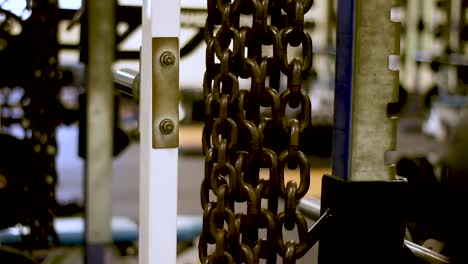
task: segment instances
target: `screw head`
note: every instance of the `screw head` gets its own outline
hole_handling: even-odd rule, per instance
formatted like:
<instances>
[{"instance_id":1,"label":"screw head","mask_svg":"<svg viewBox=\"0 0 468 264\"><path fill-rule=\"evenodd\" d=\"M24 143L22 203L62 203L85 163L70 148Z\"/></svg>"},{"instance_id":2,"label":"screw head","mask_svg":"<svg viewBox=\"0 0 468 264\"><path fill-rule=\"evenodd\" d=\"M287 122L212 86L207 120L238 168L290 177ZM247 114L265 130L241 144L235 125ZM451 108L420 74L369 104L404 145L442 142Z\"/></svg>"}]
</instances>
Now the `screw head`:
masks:
<instances>
[{"instance_id":1,"label":"screw head","mask_svg":"<svg viewBox=\"0 0 468 264\"><path fill-rule=\"evenodd\" d=\"M6 188L8 185L8 181L6 177L4 175L0 174L0 190Z\"/></svg>"},{"instance_id":2,"label":"screw head","mask_svg":"<svg viewBox=\"0 0 468 264\"><path fill-rule=\"evenodd\" d=\"M162 134L170 134L174 131L175 127L174 122L172 120L168 119L165 119L160 122L160 126L159 127Z\"/></svg>"},{"instance_id":3,"label":"screw head","mask_svg":"<svg viewBox=\"0 0 468 264\"><path fill-rule=\"evenodd\" d=\"M165 51L167 52L163 52L160 58L160 61L161 65L165 67L170 66L175 64L176 57L175 57L174 53L173 53L169 51Z\"/></svg>"}]
</instances>

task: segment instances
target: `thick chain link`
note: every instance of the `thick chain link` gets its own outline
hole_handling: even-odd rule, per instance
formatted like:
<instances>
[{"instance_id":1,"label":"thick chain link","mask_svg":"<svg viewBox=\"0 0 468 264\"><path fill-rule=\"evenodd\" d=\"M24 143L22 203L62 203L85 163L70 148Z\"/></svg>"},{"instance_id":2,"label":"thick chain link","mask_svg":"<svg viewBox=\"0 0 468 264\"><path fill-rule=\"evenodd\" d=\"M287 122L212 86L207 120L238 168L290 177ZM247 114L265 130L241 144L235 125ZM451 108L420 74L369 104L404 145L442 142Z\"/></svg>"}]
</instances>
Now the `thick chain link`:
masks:
<instances>
[{"instance_id":1,"label":"thick chain link","mask_svg":"<svg viewBox=\"0 0 468 264\"><path fill-rule=\"evenodd\" d=\"M311 123L311 103L308 95L303 88L302 80L310 72L313 58L311 37L304 27L304 16L313 4L313 0L207 0L208 14L205 27L206 55L206 69L203 86L205 102L205 124L203 132L203 149L205 156L205 174L201 188L201 201L204 212L203 231L199 242L199 255L202 263L259 263L260 259L266 259L266 263L275 263L278 255L282 258L284 263L294 263L308 251L307 221L296 208L298 201L306 195L310 184L310 169L307 157L300 149L301 141ZM283 227L290 231L297 227L299 241L283 241ZM293 180L285 182L285 169L300 170L300 183ZM239 79L250 79L250 89L240 89ZM289 47L302 48L302 57L290 51ZM259 177L261 168L269 169L268 178ZM246 213L235 212L238 204L246 206ZM279 213L279 198L284 199L284 209ZM251 21L251 25L247 26L239 24L242 19ZM299 115L291 117L289 109L297 110ZM273 49L272 56L266 55L265 49ZM260 229L266 230L266 237L260 237ZM284 89L280 84L285 77L287 85ZM262 200L267 200L267 205L262 207Z\"/></svg>"}]
</instances>

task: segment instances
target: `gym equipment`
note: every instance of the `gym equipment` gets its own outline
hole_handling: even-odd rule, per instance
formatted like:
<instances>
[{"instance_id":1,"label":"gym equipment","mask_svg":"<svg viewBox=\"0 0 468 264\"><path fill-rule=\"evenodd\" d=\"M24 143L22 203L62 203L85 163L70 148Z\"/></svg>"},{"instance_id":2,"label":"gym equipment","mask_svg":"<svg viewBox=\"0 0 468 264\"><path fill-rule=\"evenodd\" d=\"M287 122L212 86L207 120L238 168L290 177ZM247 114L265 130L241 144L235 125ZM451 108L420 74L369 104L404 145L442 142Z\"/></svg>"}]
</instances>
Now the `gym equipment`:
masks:
<instances>
[{"instance_id":1,"label":"gym equipment","mask_svg":"<svg viewBox=\"0 0 468 264\"><path fill-rule=\"evenodd\" d=\"M180 56L188 54L201 43L204 33L208 39L211 39L208 44L212 45L208 47L209 54L209 69L207 71L207 79L209 80L205 82L205 99L212 100L208 102L213 104L208 104L207 118L208 121L205 130L204 142L207 156L207 175L203 186L204 190L211 189L217 194L217 200L224 202L223 198L227 198L228 202L223 210L221 205L218 206L219 202L214 209L206 206L208 201L204 201L204 207L207 209L205 221L211 224L213 230L204 230L205 237L201 239L209 240L208 243L215 244L216 237L213 233L222 233L217 228L222 229L221 223L210 221L210 218L217 220L225 212L229 215L230 203L248 200L253 203L253 195L266 196L271 201L269 205L271 211L273 210L275 217L279 208L275 208L275 204L279 199L278 196L282 196L286 200L284 219L277 220L288 228L292 227L295 222L301 226L301 218L293 214L294 209L294 203L300 199L303 189L307 189L307 175L304 172L302 181L294 187L299 188L299 194L293 195L294 183L282 183L270 179L261 182L261 184L269 185L267 187L259 187L274 191L265 191L267 194L263 193L252 195L252 192L247 191L250 196L244 194L244 189L230 191L223 197L222 189L223 183L229 186L233 175L236 175L237 171L242 171L245 177L239 177L241 180L238 181L243 184L239 185L243 188L249 189L248 185L252 186L258 186L257 183L261 181L256 176L258 168L251 164L260 164L259 167L269 162L272 162L266 165L272 171L270 175L273 178L281 175L281 172L277 173L274 168L274 159L271 158L275 152L277 156L284 157L280 159L279 166L281 167L286 165L291 168L297 166L300 162L287 160L292 156L296 158L300 156L301 150L304 155L305 147L304 133L309 128L305 124L309 119L306 106L295 114L289 115L289 112L278 111L278 109L289 108L285 105L294 106L302 103L307 106L307 98L300 102L304 91L308 91L304 84L305 80L300 80L299 76L304 74L296 69L300 67L298 60L304 60L307 61L308 57L314 57L314 64L316 63L316 59L320 54L333 55L333 51L327 49L315 49L311 54L303 54L307 56L303 57L293 52L284 55L285 50L277 50L289 45L297 46L298 43L297 37L303 33L299 33L303 22L303 27L307 29L317 27L320 23L317 22L315 25L306 21L305 16L302 19L301 12L307 11L309 4L312 9L317 3L311 4L312 1L289 1L285 6L275 7L274 4L268 8L262 7L261 1L239 1L240 5L236 11L235 3L224 3L221 1L210 1L211 6L208 8L208 17L212 19L208 21L208 29L199 29L192 40L188 43L187 46L181 49ZM391 91L384 88L381 89L388 93L392 92L392 96L387 96L383 98L370 97L371 92L361 85L355 85L350 82L355 80L358 84L372 84L374 86L387 87L386 82L385 85L378 82L382 80L384 77L389 77L386 80L396 86L395 78L396 73L391 74L383 70L383 64L386 66L385 70L388 70L388 65L380 62L385 61L390 53L388 51L391 50L391 54L398 54L398 52L391 48L395 45L392 41L392 34L387 34L387 36L379 37L378 31L373 37L374 34L367 34L370 37L367 39L362 36L366 36L366 34L354 35L354 30L359 29L359 23L349 23L353 19L354 14L357 18L361 17L358 12L363 11L359 8L366 8L368 6L363 4L354 6L353 4L360 1L341 4L339 17L341 20L338 21L339 29L344 31L339 31L338 37L346 40L340 43L348 43L348 45L342 45L337 48L338 60L337 86L338 88L336 100L338 109L335 109L338 114L336 116L338 117L337 128L334 134L338 136L338 145L343 147L334 152L339 154L336 155L334 174L348 179L354 180L353 178L358 177L361 179L384 179L392 181L396 186L405 185L400 181L396 181L392 169L387 168L386 164L381 160L384 155L382 153L392 149L393 141L391 121L383 122L382 120L386 120L386 116L383 118L383 108L379 108L376 112L371 103L386 105L387 103L395 103L397 93L394 90ZM349 202L348 197L335 196L336 195L329 191L337 188L342 188L344 193L353 193L360 188L367 189L363 187L354 187L354 186L365 186L365 184L356 184L354 182L342 181L334 177L325 177L324 180L327 181L328 190L323 192L324 209L326 207L336 214L337 212L345 215L351 213L343 209L343 203ZM447 56L425 56L425 54L420 54L416 51L416 62L428 63L434 73L444 75L444 65L454 66L454 63L459 63L460 65L455 65L455 67L459 73L458 79L463 81L462 75L464 68L463 52L452 53L447 47L445 50L447 51ZM144 118L149 117L146 114L156 109L150 109L148 105L152 104L149 98L152 97L148 90L140 91L146 95L143 97L143 120L146 120L143 128L147 134L161 133L167 135L175 134L177 123L173 117L169 120L164 119L161 122L154 122L159 120L154 119L150 121ZM149 48L150 37L155 37L152 33L148 21L151 21L150 15L145 15L140 7L132 7L132 18L144 16L148 21L145 22L145 46L142 53L145 63L143 63L142 76L144 76L143 82L149 82L149 72L152 72L152 67L148 67L149 59L160 54L154 53L155 51ZM274 19L273 23L278 23L274 26L281 29L284 34L292 37L281 37L281 34L271 34L279 38L273 41L261 34L255 35L256 38L248 35L253 35L252 32L257 33L262 31L267 23L262 23L262 12L254 13L256 9L267 13L276 8L281 11L283 18L290 18L283 21L282 24ZM286 249L292 250L292 243L282 243L281 240L274 240L273 249L263 245L267 243L259 243L257 250L260 252L254 252L255 254L265 254L266 251L278 253L284 257L291 257L291 260L296 258L303 253L307 244L308 248L313 243L317 237L314 237L306 239L309 242L299 241L298 251L301 253L292 253ZM57 106L53 100L44 100L47 104L37 103L37 101L33 104L35 106L25 108L29 113L26 120L30 118L44 120L40 118L54 112L53 109L60 109L60 113L64 112L60 106ZM65 118L63 116L55 117L53 124L47 124L51 126L42 127L37 123L31 126L27 125L27 131L40 130L41 134L32 140L32 144L27 148L34 150L37 145L37 140L42 139L44 135L49 135L56 124L64 122ZM253 247L255 242L255 235L252 235L256 230L251 223L256 215L253 205L247 216L246 230L236 231L234 233L237 235L241 233L245 234L245 245ZM252 77L254 84L251 89L246 91L239 91L239 97L237 98L235 92L235 81L232 79L232 74L236 77ZM276 54L262 65L262 56L259 55L259 46L263 46L250 39L256 39L265 40L265 43L260 44L271 45L274 42L273 53ZM322 213L324 217L309 235L315 232L323 232L321 228L325 225L336 224L344 219L329 217L326 209ZM191 15L199 16L205 13L199 10L183 10L182 17L184 22L196 27L203 27L198 20L190 22ZM132 81L132 85L125 91L123 88L128 87L124 84L128 79L119 80L119 90L126 95L134 95L140 93L137 89L141 85ZM236 25L236 21L230 21L232 17L228 17L227 13L232 12L231 15L244 14L238 18L243 24L245 21L251 22L257 22L244 29L237 38L236 31L241 29ZM354 69L362 69L367 67L368 70L363 72L371 74L375 71L379 71L374 82L369 82L367 74L362 74L353 80L350 78L353 75L349 73ZM361 54L373 50L375 53L367 57L369 62L367 65L362 63L362 60L354 53L353 48L366 50L361 50ZM446 27L439 23L434 29L434 38L445 38L447 36ZM44 143L41 141L40 151L43 155L44 150L51 150L52 154L55 151L52 136ZM123 34L117 34L116 38L121 41L130 34L140 23L134 21ZM53 170L51 169L48 172L52 172L52 174L46 174L53 177L48 179L49 185L44 187L44 194L49 195L53 193L50 186L54 186L55 182ZM233 44L239 44L240 47L247 48L247 54L242 54L245 49L242 49L242 51L236 52L236 45L233 47L233 54L225 54L229 47L228 40L233 41ZM270 73L282 71L282 74L288 77L285 79L286 85L275 85L275 74ZM268 147L272 151L266 154L270 155L268 158L258 158L257 151L263 145ZM426 31L432 27L420 21L416 21L421 35L428 34ZM170 155L170 159L165 160L159 156L156 163L164 165L167 163L174 165L173 161L177 159L175 155ZM133 51L123 56L119 51L115 52L115 56L121 58L127 56L137 59L140 57L140 53ZM431 86L434 87L431 91L437 91L426 96L428 103L433 95L437 96L444 89L438 86ZM393 228L398 229L398 231L391 234L388 237L394 235L400 237L401 227L400 217L395 221ZM367 127L365 122L355 121L350 117L363 116L363 113L366 113L367 119L371 125ZM342 239L346 235L349 240L354 234L345 232L329 233ZM153 165L151 162L145 163L144 165L146 175L152 175ZM30 34L32 31L28 31L28 25L31 26L32 22L28 21L24 24L19 17L8 16L22 24ZM259 115L261 106L271 106L272 110L264 115ZM41 93L33 91L33 99L51 99L42 95ZM272 87L265 87L263 79L267 75L274 78L268 86ZM152 150L146 149L143 153L149 162L152 158ZM397 111L391 111L391 105L389 105L387 112L389 118L395 118ZM346 37L351 36L352 39L354 36L358 37L354 39L358 43L355 47L347 41ZM163 60L164 68L174 64L170 63L172 60L171 56L165 56L170 60ZM40 159L40 163L49 164L54 161L50 157ZM57 73L55 70L49 71L38 79L55 74L62 75L61 72ZM63 78L60 81L53 79L51 82L54 91L56 91L57 83L63 83ZM448 8L447 1L438 1L438 6L443 9ZM372 133L367 133L365 137L360 132L372 126L374 129ZM5 119L7 122L25 121L21 118L15 121L14 118L2 119L2 124L5 124ZM242 20L245 16L255 16L258 19L254 21ZM56 6L50 10L53 10L54 14L59 14L58 17L64 16L60 9L58 12ZM397 192L391 189L394 187L390 187L374 195L375 197L381 193L387 192ZM373 50L375 43L382 42L380 49L376 49L381 52L376 52ZM377 11L382 11L381 17L387 18L388 13L383 14L383 10L387 10L387 8L373 10L379 14ZM222 59L223 51L224 55L238 60L234 60L235 63L232 63L224 57L224 61ZM390 216L400 215L401 213L398 208L393 208L394 210ZM227 140L227 143L231 142L232 147L228 145L224 148L226 142L222 140L216 141L220 136ZM235 244L248 254L248 250L244 247L244 243ZM371 220L370 218L362 219L357 221L359 225ZM311 76L317 74L317 70L310 68L309 73ZM350 91L353 86L352 92L356 94L364 94L365 96L358 96L355 99ZM82 49L85 51L82 54L85 59L89 54L87 48ZM154 148L160 141L152 139L151 143ZM143 225L145 230L150 229L148 220ZM52 28L56 26L55 21L47 20ZM46 7L39 5L39 12L45 12ZM291 33L284 29L284 27L291 26L293 28ZM232 131L237 130L237 139L232 141L227 136L234 138L236 133ZM168 223L168 230L174 230L172 223ZM227 29L224 23L230 23L233 28ZM392 26L385 23L378 23L389 26L381 30L385 31ZM82 20L84 29L87 22L87 17L83 16L86 19ZM44 58L40 58L39 64L43 68ZM116 13L119 14L123 8L117 6ZM286 103L285 97L291 96L291 101ZM369 160L369 163L361 166L360 162ZM230 100L238 100L242 105L238 105ZM148 191L149 195L143 197L149 200L152 192ZM239 150L244 153L238 156L235 150ZM291 66L287 55L295 58L291 61ZM229 95L230 97L226 102L226 98L223 99L223 95ZM352 7L356 7L356 13L351 13ZM27 87L26 93L31 93L31 87ZM350 142L360 146L352 148ZM165 154L173 150L164 148ZM333 15L332 8L328 11L331 17ZM74 11L67 11L67 15L74 14ZM307 169L308 165L304 162L301 165ZM379 19L379 17L371 19L373 23ZM211 31L217 31L220 34L216 36ZM157 117L166 115L167 113L159 113ZM349 117L341 115L343 113L350 113ZM390 207L392 205L387 203L383 196L382 200ZM272 225L274 224L268 219L265 222ZM322 248L327 247L326 242L322 243ZM329 40L332 30L329 31L327 37ZM232 193L236 194L235 198L229 197ZM224 257L210 257L212 260ZM34 18L32 21L38 21L39 16ZM365 194L367 190L362 190L359 193ZM328 201L331 199L337 202L335 204ZM110 74L104 74L106 78L110 78ZM43 110L47 113L43 115L39 113ZM153 241L151 236L148 236L148 241ZM148 143L146 138L142 142L144 144ZM266 93L262 94L266 90L271 93L268 95ZM126 72L126 74L135 74L135 72ZM143 84L147 89L151 85ZM376 124L386 123L382 126L377 126ZM279 233L270 232L270 234L279 235ZM382 247L390 251L391 247ZM87 42L87 38L82 39L82 42ZM47 86L46 84L38 81L39 84ZM174 217L173 212L169 212L171 217ZM366 207L372 208L372 205L367 204ZM303 71L308 68L302 65ZM218 79L213 75L220 74ZM148 128L151 127L151 133L148 133ZM314 138L309 139L312 145ZM5 226L11 225L12 221L10 221ZM175 58L180 57L173 52ZM277 184L279 187L277 188L271 186ZM10 175L7 182L11 182L10 178L12 178ZM305 232L301 233L301 237L304 237ZM57 48L54 46L52 48L55 52ZM353 104L362 107L352 107ZM251 148L251 143L255 143L253 148ZM79 14L76 21L80 21ZM229 154L227 158L222 154ZM358 203L364 207L365 203ZM271 91L276 89L277 94ZM356 152L350 155L351 150ZM153 65L155 69L160 66ZM256 96L261 95L257 101ZM237 140L239 144L232 143ZM287 152L286 156L280 154ZM235 173L229 165L233 166ZM170 189L168 186L163 186L164 188ZM367 141L372 142L372 144L367 144ZM48 206L53 206L51 201ZM348 64L352 60L354 64ZM123 146L129 143L125 143L125 137ZM373 171L373 174L365 170ZM242 115L246 109L245 116ZM154 243L147 242L153 246ZM148 6L143 10L148 10ZM268 21L263 17L263 21ZM213 58L218 57L218 61ZM318 73L320 78L322 73ZM272 102L267 102L269 98ZM239 113L239 117L234 114ZM116 152L120 152L118 147ZM173 176L172 169L170 175ZM149 185L143 187L150 188ZM228 220L233 220L227 216ZM284 44L280 39L283 38ZM226 10L230 8L235 10ZM273 18L275 14L271 13ZM356 28L353 28L353 25L356 25ZM54 107L47 108L50 105ZM278 140L279 137L284 140ZM342 65L351 67L347 68ZM380 130L383 126L385 129ZM299 122L299 130L297 120ZM218 162L220 158L222 162ZM343 164L345 160L347 164ZM157 166L161 168L165 166ZM401 200L403 196L398 198ZM161 204L157 204L163 208ZM383 212L382 214L391 212ZM164 223L160 223L162 227ZM314 41L314 46L317 46ZM289 95L286 95L289 90ZM278 95L283 94L283 97ZM105 97L110 100L110 97ZM136 98L137 101L141 98ZM275 128L274 123L277 123ZM145 148L150 145L145 145ZM366 157L366 152L369 155ZM237 164L236 161L242 164ZM237 182L233 179L232 182ZM219 213L219 210L224 211ZM223 244L219 241L218 244ZM161 62L161 60L154 60ZM207 196L205 192L203 195ZM232 237L226 239L233 239ZM159 98L157 100L163 100ZM252 175L252 179L249 178Z\"/></svg>"},{"instance_id":2,"label":"gym equipment","mask_svg":"<svg viewBox=\"0 0 468 264\"><path fill-rule=\"evenodd\" d=\"M449 258L445 256L433 251L407 240L405 240L404 243L407 248L417 257L431 264L440 264L451 263ZM321 205L321 201L318 199L302 199L298 205L298 209L306 216L314 220L318 220L320 217ZM357 209L352 207L350 209L352 210Z\"/></svg>"}]
</instances>

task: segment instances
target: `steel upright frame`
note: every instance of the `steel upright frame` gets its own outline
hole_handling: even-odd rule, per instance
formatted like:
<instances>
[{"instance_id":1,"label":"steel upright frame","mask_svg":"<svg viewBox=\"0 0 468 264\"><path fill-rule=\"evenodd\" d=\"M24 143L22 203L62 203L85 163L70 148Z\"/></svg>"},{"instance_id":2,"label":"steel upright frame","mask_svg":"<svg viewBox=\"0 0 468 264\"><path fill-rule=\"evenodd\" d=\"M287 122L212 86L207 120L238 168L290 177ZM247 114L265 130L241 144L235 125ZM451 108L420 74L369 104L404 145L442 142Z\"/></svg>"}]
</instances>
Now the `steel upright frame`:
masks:
<instances>
[{"instance_id":1,"label":"steel upright frame","mask_svg":"<svg viewBox=\"0 0 468 264\"><path fill-rule=\"evenodd\" d=\"M396 145L396 124L394 118L388 116L387 108L389 104L398 100L398 72L389 68L390 55L399 55L399 25L391 20L391 8L395 6L394 1L380 0L373 1L353 0L339 0L338 5L337 38L337 47L335 108L333 174L354 181L389 180L395 179L395 172L387 162L386 157L387 153L394 150Z\"/></svg>"},{"instance_id":2,"label":"steel upright frame","mask_svg":"<svg viewBox=\"0 0 468 264\"><path fill-rule=\"evenodd\" d=\"M113 134L114 104L114 90L112 68L114 59L115 37L115 0L102 0L98 1L86 1L88 6L88 22L90 26L88 30L89 52L87 72L88 76L87 99L86 150L85 203L85 232L86 242L85 263L96 264L109 263L106 254L106 247L111 243L112 189Z\"/></svg>"},{"instance_id":3,"label":"steel upright frame","mask_svg":"<svg viewBox=\"0 0 468 264\"><path fill-rule=\"evenodd\" d=\"M388 162L388 153L396 148L396 127L395 118L390 111L398 96L399 76L395 66L390 64L391 60L399 55L399 25L392 21L391 11L398 1L378 0L371 1L361 0L338 0L337 43L337 53L335 87L335 112L334 127L333 176L324 176L322 183L321 212L322 218L330 214L325 223L320 225L319 264L338 263L400 263L409 251L404 249L405 211L404 206L406 197L407 183L396 175L395 167Z\"/></svg>"},{"instance_id":4,"label":"steel upright frame","mask_svg":"<svg viewBox=\"0 0 468 264\"><path fill-rule=\"evenodd\" d=\"M176 262L176 237L178 157L178 95L179 89L178 84L179 52L178 41L180 33L180 0L144 0L142 13L143 25L142 33L140 97L140 187L139 258L139 264L162 263L172 264Z\"/></svg>"}]
</instances>

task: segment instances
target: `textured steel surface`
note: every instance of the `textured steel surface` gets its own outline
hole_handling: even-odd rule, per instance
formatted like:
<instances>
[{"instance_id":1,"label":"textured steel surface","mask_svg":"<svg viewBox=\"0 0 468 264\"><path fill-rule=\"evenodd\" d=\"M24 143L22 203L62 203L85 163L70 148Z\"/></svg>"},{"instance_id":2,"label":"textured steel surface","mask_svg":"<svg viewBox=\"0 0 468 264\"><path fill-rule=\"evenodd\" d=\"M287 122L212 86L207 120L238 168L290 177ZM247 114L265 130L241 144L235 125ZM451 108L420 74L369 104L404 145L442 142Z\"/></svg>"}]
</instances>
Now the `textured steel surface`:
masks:
<instances>
[{"instance_id":1,"label":"textured steel surface","mask_svg":"<svg viewBox=\"0 0 468 264\"><path fill-rule=\"evenodd\" d=\"M104 0L102 1L89 1L89 24L94 26L89 27L89 54L87 100L87 136L86 149L87 153L85 189L86 195L86 241L93 244L103 244L111 241L110 221L112 212L112 177L113 147L114 89L112 73L112 64L114 60L114 35L115 25L114 16L115 0Z\"/></svg>"},{"instance_id":2,"label":"textured steel surface","mask_svg":"<svg viewBox=\"0 0 468 264\"><path fill-rule=\"evenodd\" d=\"M391 180L395 178L394 166L389 166L387 159L387 152L396 150L396 125L395 120L387 115L387 104L397 101L399 80L398 71L389 70L389 55L399 55L399 24L391 21L391 8L395 6L395 1L371 1L357 0L355 8L354 64L353 71L352 108L350 171L350 179L358 181Z\"/></svg>"}]
</instances>

